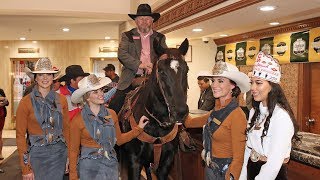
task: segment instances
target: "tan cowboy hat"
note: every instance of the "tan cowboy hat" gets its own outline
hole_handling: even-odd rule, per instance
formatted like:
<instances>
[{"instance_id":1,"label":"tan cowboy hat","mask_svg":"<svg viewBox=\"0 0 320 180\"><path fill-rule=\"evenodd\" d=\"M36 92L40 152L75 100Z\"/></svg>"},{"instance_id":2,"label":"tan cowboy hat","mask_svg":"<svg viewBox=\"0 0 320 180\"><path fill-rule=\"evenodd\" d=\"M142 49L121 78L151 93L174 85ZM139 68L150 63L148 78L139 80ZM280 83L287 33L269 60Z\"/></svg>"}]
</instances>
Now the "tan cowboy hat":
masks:
<instances>
[{"instance_id":1,"label":"tan cowboy hat","mask_svg":"<svg viewBox=\"0 0 320 180\"><path fill-rule=\"evenodd\" d=\"M34 71L32 71L27 67L24 68L26 74L33 80L34 80L34 74L54 74L54 79L58 77L60 73L60 71L53 68L51 62L49 58L40 58L35 64Z\"/></svg>"},{"instance_id":2,"label":"tan cowboy hat","mask_svg":"<svg viewBox=\"0 0 320 180\"><path fill-rule=\"evenodd\" d=\"M137 9L137 13L135 14L128 14L128 16L134 20L135 20L136 17L141 16L149 16L153 18L154 19L153 22L155 22L160 18L160 14L158 13L152 13L150 5L146 4L140 4Z\"/></svg>"},{"instance_id":3,"label":"tan cowboy hat","mask_svg":"<svg viewBox=\"0 0 320 180\"><path fill-rule=\"evenodd\" d=\"M71 99L72 102L77 104L82 102L83 100L83 95L88 92L91 91L99 89L103 87L112 82L110 78L106 77L99 78L95 75L94 74L90 74L90 75L85 77L81 80L79 81L78 85L79 89L78 89L72 94Z\"/></svg>"},{"instance_id":4,"label":"tan cowboy hat","mask_svg":"<svg viewBox=\"0 0 320 180\"><path fill-rule=\"evenodd\" d=\"M248 92L250 89L250 80L248 76L244 73L239 71L239 70L236 66L226 62L221 61L217 61L219 62L216 62L214 68L213 66L212 74L207 77L224 77L229 79L235 82L236 84L240 89L242 93Z\"/></svg>"}]
</instances>

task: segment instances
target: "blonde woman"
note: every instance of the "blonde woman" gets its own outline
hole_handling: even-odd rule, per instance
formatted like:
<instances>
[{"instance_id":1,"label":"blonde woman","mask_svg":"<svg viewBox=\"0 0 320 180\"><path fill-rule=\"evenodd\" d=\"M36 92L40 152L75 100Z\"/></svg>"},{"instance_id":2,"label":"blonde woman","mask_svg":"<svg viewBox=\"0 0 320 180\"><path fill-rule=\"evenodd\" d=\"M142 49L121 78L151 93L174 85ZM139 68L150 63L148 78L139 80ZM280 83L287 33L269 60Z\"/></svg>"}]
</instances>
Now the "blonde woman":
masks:
<instances>
[{"instance_id":1,"label":"blonde woman","mask_svg":"<svg viewBox=\"0 0 320 180\"><path fill-rule=\"evenodd\" d=\"M138 136L142 132L144 127L148 123L148 119L144 116L141 117L138 127L134 128L130 132L122 134L120 130L117 114L113 110L105 108L104 103L104 96L102 88L112 81L107 77L99 78L92 74L79 81L79 88L72 95L71 99L73 103L84 103L82 111L76 115L71 124L70 131L70 179L73 180L82 179L99 180L103 179L114 180L118 180L118 163L116 153L114 149L115 144L120 145L129 141Z\"/></svg>"}]
</instances>

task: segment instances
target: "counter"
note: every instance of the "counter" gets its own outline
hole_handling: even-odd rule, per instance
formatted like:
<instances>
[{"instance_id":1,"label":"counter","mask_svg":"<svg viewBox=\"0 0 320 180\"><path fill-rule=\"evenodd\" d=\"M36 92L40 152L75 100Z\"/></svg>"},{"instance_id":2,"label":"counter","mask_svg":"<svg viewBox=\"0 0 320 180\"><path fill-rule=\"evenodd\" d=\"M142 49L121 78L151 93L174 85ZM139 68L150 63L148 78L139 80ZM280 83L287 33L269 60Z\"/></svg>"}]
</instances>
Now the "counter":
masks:
<instances>
[{"instance_id":1,"label":"counter","mask_svg":"<svg viewBox=\"0 0 320 180\"><path fill-rule=\"evenodd\" d=\"M294 146L292 151L291 154L291 159L302 163L306 165L312 166L316 168L320 168L320 135L311 133L303 132L299 132L299 136L300 134L302 136L301 143L296 146Z\"/></svg>"}]
</instances>

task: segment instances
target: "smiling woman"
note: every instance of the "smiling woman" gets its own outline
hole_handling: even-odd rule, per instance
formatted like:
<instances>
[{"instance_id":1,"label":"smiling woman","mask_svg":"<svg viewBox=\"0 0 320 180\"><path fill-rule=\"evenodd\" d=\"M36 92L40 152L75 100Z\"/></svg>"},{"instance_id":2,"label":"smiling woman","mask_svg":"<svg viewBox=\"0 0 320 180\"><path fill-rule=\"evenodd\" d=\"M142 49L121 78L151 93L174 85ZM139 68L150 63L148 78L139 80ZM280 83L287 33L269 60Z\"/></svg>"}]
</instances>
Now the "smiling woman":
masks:
<instances>
[{"instance_id":1,"label":"smiling woman","mask_svg":"<svg viewBox=\"0 0 320 180\"><path fill-rule=\"evenodd\" d=\"M53 82L53 78L59 74L57 70L56 72L52 67L51 61L47 58L41 58L36 62L34 71L31 71L36 83L31 93L22 98L17 109L16 124L16 133L17 145L22 173L23 179L63 179L64 172L68 171L67 156L67 150L66 145L69 141L68 129L69 118L67 101L65 97L52 90L51 86ZM26 141L26 132L30 136ZM32 145L27 145L27 142Z\"/></svg>"},{"instance_id":2,"label":"smiling woman","mask_svg":"<svg viewBox=\"0 0 320 180\"><path fill-rule=\"evenodd\" d=\"M212 71L212 75L206 76L212 78L212 83L211 85L214 97L217 99L214 109L208 113L202 116L194 118L190 116L186 119L185 126L188 128L198 128L204 126L203 131L203 140L204 148L201 154L202 159L206 162L205 175L207 180L212 180L237 179L239 178L243 161L245 142L246 116L238 104L237 98L241 91L244 93L248 91L250 86L249 83L249 79L247 75L239 71L237 67L229 63L220 61L215 63L215 65Z\"/></svg>"}]
</instances>

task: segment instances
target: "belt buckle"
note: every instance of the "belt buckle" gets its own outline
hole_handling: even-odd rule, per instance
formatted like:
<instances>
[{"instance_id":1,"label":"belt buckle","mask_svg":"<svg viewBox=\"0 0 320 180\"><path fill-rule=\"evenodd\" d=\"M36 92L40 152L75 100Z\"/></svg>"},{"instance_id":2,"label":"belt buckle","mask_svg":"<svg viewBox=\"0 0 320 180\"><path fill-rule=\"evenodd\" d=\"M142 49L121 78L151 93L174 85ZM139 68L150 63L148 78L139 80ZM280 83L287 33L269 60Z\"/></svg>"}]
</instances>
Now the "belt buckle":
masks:
<instances>
[{"instance_id":1,"label":"belt buckle","mask_svg":"<svg viewBox=\"0 0 320 180\"><path fill-rule=\"evenodd\" d=\"M260 157L260 154L253 150L252 149L250 156L250 158L252 162L256 162L259 161Z\"/></svg>"}]
</instances>

